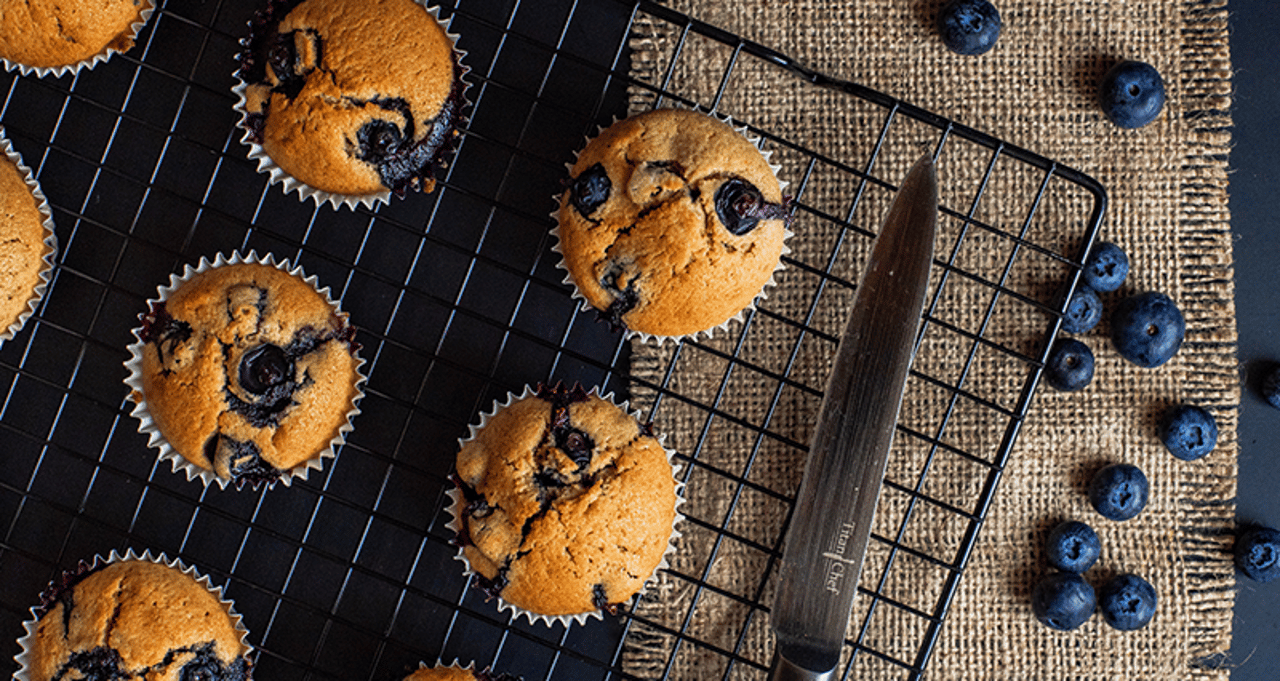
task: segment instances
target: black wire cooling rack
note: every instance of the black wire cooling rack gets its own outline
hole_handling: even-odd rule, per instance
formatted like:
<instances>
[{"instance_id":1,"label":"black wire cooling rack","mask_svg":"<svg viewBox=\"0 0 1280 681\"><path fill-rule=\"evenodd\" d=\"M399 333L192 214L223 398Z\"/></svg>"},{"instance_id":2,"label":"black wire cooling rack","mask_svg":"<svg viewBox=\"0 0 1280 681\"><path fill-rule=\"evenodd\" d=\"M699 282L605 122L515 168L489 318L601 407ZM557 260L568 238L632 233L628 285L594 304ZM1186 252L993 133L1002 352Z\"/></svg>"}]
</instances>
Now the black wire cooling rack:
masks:
<instances>
[{"instance_id":1,"label":"black wire cooling rack","mask_svg":"<svg viewBox=\"0 0 1280 681\"><path fill-rule=\"evenodd\" d=\"M804 452L804 438L779 425L788 400L817 404L822 380L793 373L799 356L833 351L838 326L823 321L829 296L847 296L857 278L841 265L879 224L870 207L893 195L896 147L931 150L952 190L943 194L942 232L922 342L936 333L966 347L953 367L918 359L911 380L942 395L937 420L900 424L899 441L924 453L912 476L888 479L885 494L901 501L877 526L858 609L845 657L848 677L864 659L893 678L918 678L925 667L1040 375L1043 359L1102 216L1106 195L1094 181L1046 159L860 86L829 80L774 52L650 2L615 0L462 0L441 3L471 68L471 123L440 188L372 209L335 210L286 195L247 160L232 108L234 56L257 1L173 0L158 9L132 51L88 72L56 79L0 74L0 121L52 203L61 249L54 280L36 316L0 352L0 630L15 639L45 583L83 559L130 547L181 557L227 587L257 646L258 679L394 679L421 660L461 658L533 679L638 678L623 658L639 640L659 651L656 677L763 678L769 661L747 644L767 623L767 586L785 523L761 540L735 523L740 500L758 495L787 509L790 493L759 482L750 472L776 449ZM800 88L861 106L880 131L858 158L833 158L798 141L794 130L752 128L777 153L796 198L797 232L831 227L831 242L816 262L793 252L779 286L809 286L813 302L805 316L787 317L765 303L713 342L686 340L661 356L656 373L632 370L629 343L572 302L551 250L549 211L574 149L637 99L726 110L747 73L758 68L786 70ZM643 607L582 626L538 626L500 614L461 574L443 512L456 441L494 400L533 382L561 378L623 395L640 394L655 421L677 406L701 415L707 424L677 454L690 489L685 533L709 537L709 554L663 577L684 586L688 608L672 623L647 618ZM185 264L239 248L289 258L331 288L357 325L370 379L355 430L335 460L305 482L260 492L207 489L157 463L129 413L122 364L143 302ZM709 96L690 97L673 79L697 45L720 49ZM630 44L642 27L672 35L654 78L636 80L629 70ZM707 457L715 422L742 429L753 444L743 468L728 468ZM760 555L762 578L738 588L717 577L730 543ZM791 345L781 366L764 366L752 355L752 333L769 326L784 329ZM730 405L735 386L746 379L774 386L762 419L744 418ZM701 352L723 367L705 387L680 383L677 363ZM876 615L891 610L919 623L890 645L874 637ZM697 502L699 479L731 490L732 504L712 513ZM699 604L718 599L743 613L729 624L705 627ZM949 540L921 549L911 529L924 518L948 528ZM1041 321L1010 336L1001 320L1009 307L1029 310ZM1021 215L1009 223L986 218L995 191ZM822 203L824 177L854 190L831 208ZM965 381L993 365L1006 384L992 387ZM891 590L912 563L914 600ZM978 428L987 434L970 442L950 435ZM751 124L749 110L727 112ZM696 673L680 661L697 655Z\"/></svg>"}]
</instances>

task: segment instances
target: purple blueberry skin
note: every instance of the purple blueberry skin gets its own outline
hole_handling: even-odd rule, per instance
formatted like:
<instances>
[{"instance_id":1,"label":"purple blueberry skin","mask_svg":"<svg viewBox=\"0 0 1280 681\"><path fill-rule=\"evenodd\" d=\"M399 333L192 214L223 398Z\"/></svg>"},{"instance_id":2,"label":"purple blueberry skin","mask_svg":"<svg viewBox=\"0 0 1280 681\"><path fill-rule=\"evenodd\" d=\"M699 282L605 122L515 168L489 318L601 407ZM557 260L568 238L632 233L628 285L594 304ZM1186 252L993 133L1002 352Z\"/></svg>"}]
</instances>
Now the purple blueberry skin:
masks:
<instances>
[{"instance_id":1,"label":"purple blueberry skin","mask_svg":"<svg viewBox=\"0 0 1280 681\"><path fill-rule=\"evenodd\" d=\"M1002 21L998 11L988 0L952 0L941 9L937 18L937 25L944 43L951 51L963 55L978 55L989 51L996 43L1002 27Z\"/></svg>"},{"instance_id":2,"label":"purple blueberry skin","mask_svg":"<svg viewBox=\"0 0 1280 681\"><path fill-rule=\"evenodd\" d=\"M1118 353L1125 359L1141 367L1150 368L1162 365L1175 355L1185 337L1185 319L1175 303L1167 295L1157 292L1144 292L1123 299L1114 309L1111 319L1111 338Z\"/></svg>"},{"instance_id":3,"label":"purple blueberry skin","mask_svg":"<svg viewBox=\"0 0 1280 681\"><path fill-rule=\"evenodd\" d=\"M1214 417L1205 409L1192 405L1176 405L1165 413L1160 426L1160 439L1172 455L1184 461L1192 461L1201 458L1211 452L1216 445L1218 430Z\"/></svg>"},{"instance_id":4,"label":"purple blueberry skin","mask_svg":"<svg viewBox=\"0 0 1280 681\"><path fill-rule=\"evenodd\" d=\"M1126 253L1116 244L1108 242L1102 242L1096 244L1091 250L1082 272L1083 283L1097 292L1110 292L1119 288L1126 280L1129 269L1129 261Z\"/></svg>"},{"instance_id":5,"label":"purple blueberry skin","mask_svg":"<svg viewBox=\"0 0 1280 681\"><path fill-rule=\"evenodd\" d=\"M1103 312L1103 304L1097 293L1092 289L1086 286L1080 286L1074 293L1068 305L1062 324L1062 329L1068 333L1077 334L1085 333L1093 329L1101 319Z\"/></svg>"},{"instance_id":6,"label":"purple blueberry skin","mask_svg":"<svg viewBox=\"0 0 1280 681\"><path fill-rule=\"evenodd\" d=\"M1149 483L1144 473L1137 467L1129 464L1112 464L1103 468L1094 475L1089 486L1088 495L1091 503L1100 514L1111 520L1122 521L1133 518L1145 508L1149 494Z\"/></svg>"},{"instance_id":7,"label":"purple blueberry skin","mask_svg":"<svg viewBox=\"0 0 1280 681\"><path fill-rule=\"evenodd\" d=\"M1280 531L1272 528L1254 527L1245 531L1237 537L1234 547L1234 557L1236 566L1249 578L1259 582L1269 582L1280 577Z\"/></svg>"},{"instance_id":8,"label":"purple blueberry skin","mask_svg":"<svg viewBox=\"0 0 1280 681\"><path fill-rule=\"evenodd\" d=\"M1123 631L1135 630L1146 626L1154 616L1158 602L1157 594L1153 586L1143 578L1132 574L1124 574L1116 577L1102 587L1098 595L1099 608L1106 622L1115 629Z\"/></svg>"},{"instance_id":9,"label":"purple blueberry skin","mask_svg":"<svg viewBox=\"0 0 1280 681\"><path fill-rule=\"evenodd\" d=\"M1130 129L1143 127L1156 119L1162 110L1166 98L1164 82L1158 71L1149 64L1137 61L1123 61L1113 66L1104 77L1099 88L1100 103L1105 115L1118 127Z\"/></svg>"},{"instance_id":10,"label":"purple blueberry skin","mask_svg":"<svg viewBox=\"0 0 1280 681\"><path fill-rule=\"evenodd\" d=\"M1087 524L1077 521L1066 521L1056 526L1049 534L1046 546L1046 558L1049 565L1061 571L1080 574L1089 569L1098 559L1101 549L1101 543L1095 531Z\"/></svg>"},{"instance_id":11,"label":"purple blueberry skin","mask_svg":"<svg viewBox=\"0 0 1280 681\"><path fill-rule=\"evenodd\" d=\"M1088 345L1076 339L1060 338L1055 343L1049 355L1045 368L1045 377L1050 386L1060 391L1068 392L1082 389L1090 383L1094 374L1095 362L1094 356Z\"/></svg>"},{"instance_id":12,"label":"purple blueberry skin","mask_svg":"<svg viewBox=\"0 0 1280 681\"><path fill-rule=\"evenodd\" d=\"M1096 607L1096 596L1094 590L1079 574L1067 572L1057 572L1049 575L1036 584L1032 592L1031 604L1033 613L1039 622L1053 629L1067 631L1075 629L1088 620Z\"/></svg>"}]
</instances>

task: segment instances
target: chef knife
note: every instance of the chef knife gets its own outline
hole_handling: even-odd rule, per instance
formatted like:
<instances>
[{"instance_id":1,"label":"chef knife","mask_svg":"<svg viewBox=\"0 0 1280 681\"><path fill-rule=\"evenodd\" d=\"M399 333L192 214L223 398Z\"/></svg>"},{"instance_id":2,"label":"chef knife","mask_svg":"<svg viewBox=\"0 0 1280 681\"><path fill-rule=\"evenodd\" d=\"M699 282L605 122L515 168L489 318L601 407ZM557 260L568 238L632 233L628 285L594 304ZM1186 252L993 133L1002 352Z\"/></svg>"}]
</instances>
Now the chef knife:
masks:
<instances>
[{"instance_id":1,"label":"chef knife","mask_svg":"<svg viewBox=\"0 0 1280 681\"><path fill-rule=\"evenodd\" d=\"M913 166L892 202L859 283L844 334L840 340L815 427L806 468L795 504L779 571L779 586L771 613L771 627L777 639L771 681L825 681L832 678L838 664L911 361L913 357L933 253L937 212L936 171L927 155Z\"/></svg>"}]
</instances>

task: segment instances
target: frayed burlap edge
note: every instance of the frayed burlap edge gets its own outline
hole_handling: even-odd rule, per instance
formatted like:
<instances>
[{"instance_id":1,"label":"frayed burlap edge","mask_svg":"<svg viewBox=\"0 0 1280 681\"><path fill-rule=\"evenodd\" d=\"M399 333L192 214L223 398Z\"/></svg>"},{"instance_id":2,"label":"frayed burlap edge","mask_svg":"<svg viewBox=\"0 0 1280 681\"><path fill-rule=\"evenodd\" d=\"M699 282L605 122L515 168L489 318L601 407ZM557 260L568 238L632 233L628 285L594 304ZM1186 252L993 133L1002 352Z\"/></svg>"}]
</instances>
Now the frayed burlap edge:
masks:
<instances>
[{"instance_id":1,"label":"frayed burlap edge","mask_svg":"<svg viewBox=\"0 0 1280 681\"><path fill-rule=\"evenodd\" d=\"M1197 145L1188 150L1181 173L1181 209L1177 218L1185 234L1178 244L1179 259L1187 264L1180 272L1188 315L1188 342L1182 351L1196 354L1195 373L1188 376L1187 394L1196 403L1213 407L1220 423L1219 455L1202 462L1210 469L1183 493L1184 503L1180 503L1180 534L1191 613L1188 669L1192 679L1227 679L1230 673L1217 664L1230 647L1235 580L1231 552L1235 511L1238 442L1236 434L1241 395L1236 349L1237 340L1228 187L1227 158L1231 142L1231 77L1226 0L1184 0L1187 22L1181 84Z\"/></svg>"}]
</instances>

